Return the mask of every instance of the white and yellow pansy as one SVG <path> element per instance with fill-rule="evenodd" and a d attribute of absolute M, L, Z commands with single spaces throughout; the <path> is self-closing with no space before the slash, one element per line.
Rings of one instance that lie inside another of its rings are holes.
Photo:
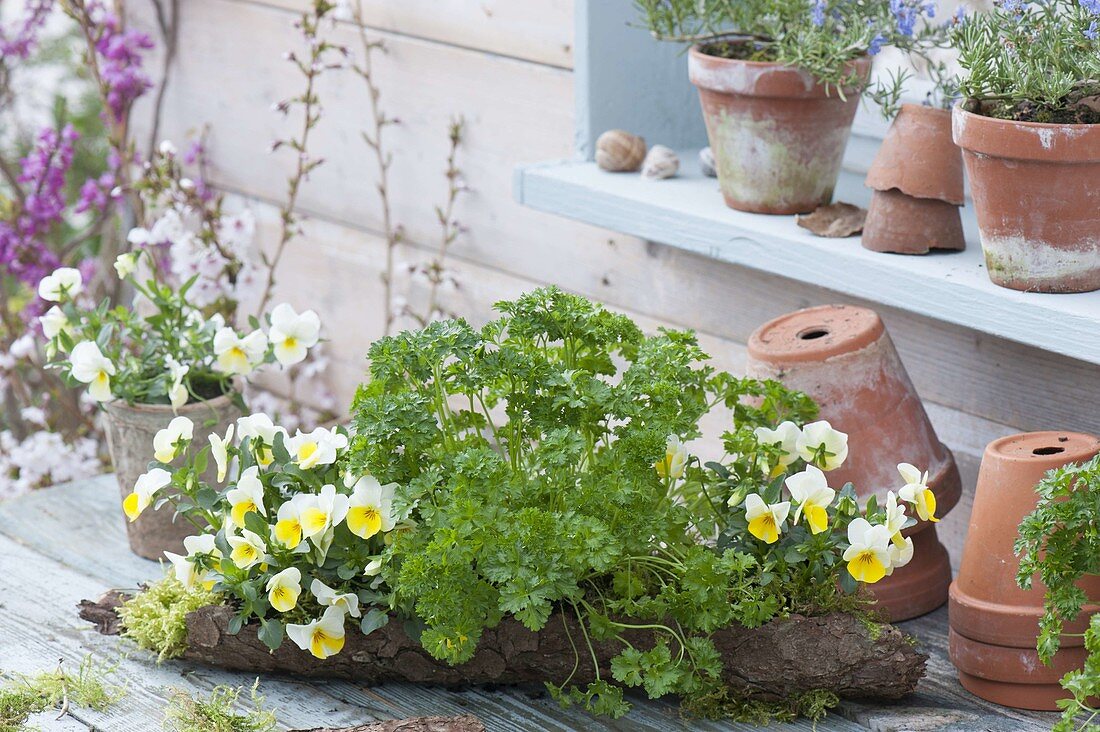
<path fill-rule="evenodd" d="M 221 327 L 214 333 L 213 350 L 216 357 L 217 368 L 223 373 L 244 376 L 249 374 L 264 361 L 268 346 L 267 336 L 258 329 L 243 338 L 230 327 Z"/>
<path fill-rule="evenodd" d="M 899 497 L 904 501 L 913 505 L 916 512 L 921 520 L 936 522 L 940 521 L 935 515 L 937 505 L 935 493 L 928 486 L 929 477 L 927 472 L 922 473 L 919 469 L 909 463 L 900 463 L 897 468 L 905 484 L 898 492 Z"/>
<path fill-rule="evenodd" d="M 337 608 L 354 618 L 360 617 L 359 601 L 356 593 L 339 593 L 318 579 L 314 579 L 310 586 L 310 591 L 320 605 Z"/>
<path fill-rule="evenodd" d="M 135 521 L 145 509 L 151 505 L 157 492 L 169 485 L 172 479 L 172 474 L 161 468 L 155 468 L 138 477 L 132 492 L 123 500 L 123 509 L 125 514 L 130 522 Z"/>
<path fill-rule="evenodd" d="M 656 463 L 654 467 L 661 478 L 670 479 L 679 479 L 684 475 L 689 457 L 687 450 L 678 435 L 669 435 L 666 441 L 666 449 L 664 457 Z"/>
<path fill-rule="evenodd" d="M 885 525 L 872 525 L 865 518 L 857 517 L 849 524 L 847 532 L 849 544 L 843 555 L 849 573 L 855 580 L 869 584 L 877 583 L 891 571 L 892 563 L 889 531 Z"/>
<path fill-rule="evenodd" d="M 267 582 L 268 600 L 272 607 L 279 612 L 284 613 L 296 607 L 301 591 L 301 571 L 294 567 L 289 567 L 272 576 Z"/>
<path fill-rule="evenodd" d="M 308 651 L 317 658 L 324 659 L 337 654 L 343 649 L 345 638 L 345 616 L 343 611 L 336 607 L 327 607 L 321 618 L 316 619 L 305 625 L 295 624 L 287 624 L 286 629 L 287 637 L 301 649 Z"/>
<path fill-rule="evenodd" d="M 88 394 L 97 402 L 109 401 L 112 397 L 110 378 L 117 373 L 115 365 L 103 355 L 98 345 L 92 341 L 83 341 L 75 346 L 70 356 L 71 369 L 70 373 L 76 381 L 89 385 Z"/>
<path fill-rule="evenodd" d="M 276 539 L 290 549 L 296 549 L 301 544 L 304 534 L 302 524 L 302 513 L 315 505 L 315 497 L 307 495 L 299 494 L 286 501 L 279 507 L 277 515 L 277 522 L 274 529 Z"/>
<path fill-rule="evenodd" d="M 119 279 L 124 280 L 135 272 L 137 267 L 138 253 L 134 252 L 123 253 L 117 256 L 113 264 L 115 270 Z"/>
<path fill-rule="evenodd" d="M 784 482 L 797 506 L 793 521 L 796 525 L 804 515 L 813 535 L 827 530 L 829 524 L 828 508 L 836 498 L 836 491 L 829 487 L 824 472 L 813 465 L 807 465 L 804 471 L 787 477 Z"/>
<path fill-rule="evenodd" d="M 171 356 L 167 356 L 166 361 L 169 382 L 168 397 L 174 411 L 185 405 L 190 397 L 189 392 L 184 380 L 190 370 L 190 366 L 181 364 Z"/>
<path fill-rule="evenodd" d="M 194 424 L 189 418 L 182 416 L 177 416 L 170 421 L 168 426 L 158 431 L 153 439 L 154 457 L 158 462 L 166 464 L 170 463 L 187 448 L 193 438 Z"/>
<path fill-rule="evenodd" d="M 216 479 L 218 483 L 224 482 L 227 474 L 230 460 L 229 447 L 232 441 L 234 433 L 234 425 L 230 424 L 227 429 L 225 436 L 222 437 L 213 432 L 208 435 L 208 439 L 210 444 L 211 454 L 215 462 L 216 468 Z"/>
<path fill-rule="evenodd" d="M 758 443 L 763 446 L 778 446 L 778 457 L 775 465 L 771 467 L 770 473 L 773 478 L 779 475 L 790 465 L 799 459 L 798 442 L 802 434 L 801 430 L 793 421 L 785 421 L 775 428 L 759 427 L 754 430 Z"/>
<path fill-rule="evenodd" d="M 251 512 L 256 512 L 265 517 L 267 513 L 264 503 L 264 487 L 259 477 L 259 467 L 251 466 L 242 473 L 237 482 L 236 487 L 226 492 L 225 497 L 231 507 L 230 517 L 233 524 L 242 528 L 245 524 L 245 515 Z"/>
<path fill-rule="evenodd" d="M 848 438 L 847 434 L 834 429 L 828 421 L 821 420 L 804 426 L 797 441 L 797 455 L 807 463 L 814 465 L 825 471 L 831 471 L 841 466 L 847 458 L 848 452 Z"/>
<path fill-rule="evenodd" d="M 912 538 L 908 537 L 901 538 L 899 534 L 900 541 L 891 541 L 889 548 L 890 552 L 890 566 L 887 571 L 887 575 L 892 574 L 894 570 L 906 566 L 912 559 L 914 552 L 914 547 Z"/>
<path fill-rule="evenodd" d="M 348 446 L 348 439 L 346 435 L 340 432 L 332 431 L 322 427 L 318 427 L 311 432 L 305 434 L 299 430 L 294 436 L 287 439 L 285 444 L 292 461 L 303 469 L 309 469 L 321 465 L 329 465 L 336 461 L 338 452 Z"/>
<path fill-rule="evenodd" d="M 199 557 L 207 555 L 217 559 L 221 559 L 221 553 L 215 545 L 215 537 L 210 534 L 199 535 L 186 537 L 183 542 L 186 555 L 181 555 L 167 551 L 163 553 L 171 562 L 176 578 L 189 590 L 200 584 L 208 590 L 216 583 L 212 572 L 201 569 L 195 560 Z"/>
<path fill-rule="evenodd" d="M 43 334 L 48 339 L 53 339 L 62 332 L 71 332 L 71 325 L 66 315 L 58 306 L 54 305 L 44 314 L 39 319 Z"/>
<path fill-rule="evenodd" d="M 271 464 L 274 458 L 271 450 L 277 434 L 287 435 L 285 428 L 275 425 L 269 416 L 263 413 L 257 413 L 237 419 L 237 426 L 238 438 L 242 444 L 246 444 L 253 449 L 255 457 L 260 464 L 265 467 Z M 257 445 L 257 441 L 262 444 Z"/>
<path fill-rule="evenodd" d="M 239 569 L 247 569 L 267 561 L 267 546 L 263 539 L 253 532 L 246 529 L 241 529 L 241 536 L 227 535 L 226 539 L 232 549 L 230 559 Z"/>
<path fill-rule="evenodd" d="M 269 337 L 276 360 L 284 366 L 294 365 L 304 360 L 310 348 L 318 343 L 320 332 L 320 319 L 316 312 L 310 309 L 298 315 L 289 304 L 284 303 L 275 307 L 270 315 L 271 323 Z"/>
<path fill-rule="evenodd" d="M 374 558 L 368 562 L 364 569 L 364 575 L 368 577 L 375 577 L 380 574 L 383 566 L 383 562 L 381 558 Z"/>
<path fill-rule="evenodd" d="M 391 483 L 384 486 L 373 476 L 364 476 L 356 482 L 349 500 L 349 508 L 346 518 L 347 527 L 355 534 L 364 539 L 368 539 L 380 532 L 389 532 L 394 528 L 395 519 L 392 513 L 392 505 L 395 483 Z"/>
<path fill-rule="evenodd" d="M 749 533 L 768 544 L 774 543 L 778 540 L 790 511 L 790 502 L 786 501 L 768 505 L 760 495 L 755 493 L 747 496 L 744 503 Z"/>
<path fill-rule="evenodd" d="M 41 280 L 38 287 L 38 294 L 41 299 L 50 302 L 60 302 L 67 299 L 71 300 L 80 294 L 83 289 L 83 279 L 81 273 L 76 268 L 63 267 L 57 269 L 52 273 Z"/>
<path fill-rule="evenodd" d="M 300 513 L 300 522 L 303 535 L 316 541 L 330 529 L 340 524 L 345 518 L 350 507 L 350 500 L 348 496 L 337 493 L 334 485 L 328 484 L 323 486 L 319 494 L 311 497 L 312 499 Z"/>

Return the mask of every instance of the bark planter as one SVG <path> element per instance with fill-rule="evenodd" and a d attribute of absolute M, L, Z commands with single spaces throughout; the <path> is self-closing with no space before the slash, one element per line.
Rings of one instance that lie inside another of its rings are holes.
<path fill-rule="evenodd" d="M 750 336 L 747 372 L 752 377 L 773 379 L 809 395 L 820 406 L 820 417 L 849 435 L 849 455 L 844 465 L 828 474 L 830 484 L 838 488 L 850 481 L 861 496 L 877 495 L 881 506 L 888 490 L 898 491 L 902 484 L 896 465 L 905 461 L 929 472 L 928 484 L 937 497 L 937 514 L 943 516 L 957 503 L 961 493 L 961 479 L 951 452 L 939 441 L 880 317 L 872 310 L 853 306 L 833 305 L 805 309 L 779 317 L 761 326 Z M 931 522 L 919 522 L 904 533 L 915 541 L 913 562 L 871 587 L 882 609 L 895 621 L 917 617 L 946 603 L 951 574 L 948 556 Z"/>
<path fill-rule="evenodd" d="M 146 472 L 153 457 L 152 440 L 158 431 L 166 426 L 176 414 L 187 417 L 194 422 L 193 445 L 206 445 L 210 433 L 224 434 L 229 425 L 243 414 L 226 395 L 211 400 L 186 404 L 174 413 L 170 405 L 129 405 L 122 401 L 110 402 L 104 405 L 106 431 L 108 446 L 122 498 L 130 493 L 139 476 Z M 152 505 L 131 523 L 122 514 L 120 502 L 120 515 L 126 523 L 131 550 L 137 555 L 154 560 L 162 559 L 164 551 L 183 552 L 183 538 L 197 533 L 196 527 L 184 518 L 173 520 L 174 508 L 168 504 L 155 511 Z M 216 470 L 212 460 L 206 478 L 212 481 Z"/>
<path fill-rule="evenodd" d="M 860 98 L 859 89 L 845 91 L 843 100 L 835 88 L 828 92 L 806 71 L 778 63 L 737 60 L 708 55 L 698 46 L 689 50 L 689 78 L 698 89 L 722 193 L 729 207 L 755 213 L 780 214 L 807 213 L 831 201 L 852 123 Z M 852 70 L 863 83 L 870 76 L 871 58 L 862 58 L 852 62 Z"/>
<path fill-rule="evenodd" d="M 246 625 L 236 636 L 227 631 L 234 611 L 224 606 L 198 609 L 186 616 L 188 646 L 181 659 L 249 673 L 289 673 L 301 676 L 344 679 L 365 685 L 396 681 L 444 686 L 540 684 L 547 681 L 558 683 L 572 675 L 572 683 L 584 685 L 594 679 L 593 667 L 586 663 L 576 667 L 576 654 L 565 625 L 574 639 L 582 634 L 574 615 L 555 612 L 540 632 L 531 632 L 510 616 L 484 632 L 472 659 L 454 667 L 431 657 L 420 644 L 418 626 L 392 617 L 386 625 L 365 636 L 349 625 L 344 650 L 322 662 L 287 640 L 273 653 L 257 638 L 257 624 Z M 778 702 L 810 690 L 829 690 L 844 698 L 898 699 L 914 691 L 924 672 L 927 656 L 916 649 L 910 638 L 892 625 L 869 625 L 864 619 L 843 612 L 814 617 L 795 615 L 752 629 L 736 626 L 718 630 L 711 636 L 721 657 L 726 684 L 740 697 Z M 115 609 L 125 597 L 112 591 L 96 602 L 81 601 L 80 616 L 96 625 L 98 632 L 112 636 L 120 631 Z M 593 649 L 602 674 L 610 678 L 610 659 L 622 649 L 621 642 L 593 640 Z M 647 631 L 631 630 L 625 635 L 637 648 L 652 648 L 654 638 Z"/>
<path fill-rule="evenodd" d="M 988 274 L 994 283 L 1011 289 L 1052 293 L 1084 292 L 1100 289 L 1100 186 L 1100 124 L 1050 124 L 1008 121 L 971 113 L 956 105 L 953 112 L 953 139 L 962 149 L 971 187 Z"/>
<path fill-rule="evenodd" d="M 873 192 L 862 238 L 863 247 L 875 251 L 908 254 L 926 254 L 932 249 L 961 250 L 966 247 L 959 208 L 964 204 L 963 160 L 951 137 L 951 115 L 950 111 L 914 104 L 904 104 L 893 122 L 867 175 L 865 183 Z"/>
<path fill-rule="evenodd" d="M 1036 576 L 1031 591 L 1019 588 L 1015 579 L 1020 564 L 1013 550 L 1019 524 L 1037 505 L 1036 485 L 1048 470 L 1087 460 L 1100 452 L 1100 440 L 1090 435 L 1067 432 L 1039 432 L 1014 435 L 996 440 L 985 448 L 959 575 L 950 590 L 949 623 L 951 627 L 950 658 L 957 668 L 962 685 L 977 696 L 1007 706 L 1040 710 L 1057 710 L 1056 701 L 1068 695 L 1057 682 L 1064 673 L 1083 666 L 1087 656 L 1081 637 L 1066 636 L 1051 666 L 1042 665 L 1035 648 L 1046 589 Z M 1064 633 L 1084 633 L 1090 614 L 1100 611 L 1100 577 L 1089 577 L 1079 584 L 1097 604 L 1086 607 L 1076 622 L 1066 621 Z"/>

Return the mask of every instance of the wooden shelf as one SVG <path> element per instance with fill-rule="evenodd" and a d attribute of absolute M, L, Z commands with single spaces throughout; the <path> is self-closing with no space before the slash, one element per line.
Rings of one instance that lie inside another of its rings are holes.
<path fill-rule="evenodd" d="M 695 150 L 682 153 L 681 176 L 663 181 L 647 181 L 636 175 L 601 172 L 593 162 L 559 161 L 520 167 L 515 174 L 515 198 L 525 206 L 678 248 L 718 260 L 786 277 L 1100 365 L 1100 292 L 1068 295 L 1015 292 L 992 284 L 987 277 L 970 207 L 963 210 L 969 248 L 963 252 L 910 256 L 875 253 L 862 248 L 859 238 L 829 239 L 815 237 L 795 224 L 794 217 L 755 215 L 732 210 L 724 205 L 715 180 L 700 175 Z M 836 199 L 866 206 L 869 196 L 859 173 L 844 171 L 838 185 Z"/>

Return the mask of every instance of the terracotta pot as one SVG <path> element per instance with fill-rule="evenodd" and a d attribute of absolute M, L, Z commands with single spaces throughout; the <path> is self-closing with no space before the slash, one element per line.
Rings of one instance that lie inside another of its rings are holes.
<path fill-rule="evenodd" d="M 861 241 L 864 248 L 878 252 L 919 255 L 926 254 L 931 250 L 965 250 L 965 239 L 959 207 L 953 204 L 934 199 L 912 197 L 893 188 L 887 191 L 874 191 L 865 222 Z"/>
<path fill-rule="evenodd" d="M 881 503 L 889 490 L 897 491 L 903 484 L 895 466 L 907 461 L 929 472 L 929 486 L 937 496 L 937 514 L 942 517 L 957 503 L 961 493 L 961 479 L 951 452 L 939 442 L 920 400 L 877 313 L 868 309 L 841 304 L 805 309 L 779 317 L 758 328 L 749 339 L 748 375 L 774 379 L 811 396 L 819 405 L 821 417 L 849 435 L 849 455 L 844 465 L 829 474 L 830 483 L 838 487 L 851 481 L 860 496 L 876 495 Z M 914 538 L 915 549 L 913 562 L 872 587 L 882 609 L 895 621 L 916 617 L 945 603 L 950 576 L 950 564 L 930 522 L 920 522 L 906 533 Z"/>
<path fill-rule="evenodd" d="M 1013 550 L 1019 524 L 1037 505 L 1036 485 L 1047 471 L 1067 464 L 1085 461 L 1100 452 L 1100 439 L 1090 435 L 1068 432 L 1038 432 L 1013 435 L 989 443 L 983 458 L 959 575 L 950 590 L 949 623 L 958 639 L 951 642 L 951 660 L 960 671 L 960 682 L 974 694 L 1005 705 L 1029 709 L 1056 709 L 1056 701 L 1066 696 L 1057 681 L 1064 672 L 1082 665 L 1085 657 L 1081 637 L 1065 637 L 1051 669 L 1039 663 L 1035 648 L 1045 588 L 1036 576 L 1031 590 L 1024 591 L 1015 583 L 1019 562 Z M 1079 585 L 1099 604 L 1087 606 L 1080 618 L 1065 624 L 1065 633 L 1083 633 L 1090 615 L 1100 611 L 1100 577 L 1089 577 Z"/>
<path fill-rule="evenodd" d="M 152 441 L 156 433 L 167 425 L 175 415 L 169 405 L 129 405 L 122 401 L 105 403 L 105 423 L 108 446 L 122 498 L 130 493 L 139 476 L 146 472 L 153 459 Z M 120 504 L 120 515 L 126 523 L 131 551 L 147 559 L 162 559 L 164 551 L 181 552 L 184 538 L 197 533 L 196 527 L 184 518 L 174 519 L 174 509 L 168 504 L 157 510 L 149 506 L 135 522 L 129 522 L 122 513 Z M 193 445 L 207 445 L 209 433 L 223 434 L 229 425 L 243 414 L 226 395 L 212 400 L 187 404 L 178 410 L 178 415 L 190 418 L 194 423 Z M 215 468 L 212 461 L 206 477 L 213 480 Z"/>
<path fill-rule="evenodd" d="M 744 61 L 708 55 L 695 46 L 689 52 L 689 78 L 698 89 L 723 197 L 730 207 L 744 211 L 772 214 L 807 213 L 831 201 L 860 94 L 858 90 L 846 90 L 843 100 L 835 89 L 830 93 L 806 71 L 777 63 Z M 852 62 L 852 70 L 863 83 L 870 76 L 871 60 L 867 57 Z"/>
<path fill-rule="evenodd" d="M 1100 125 L 1076 124 L 1048 124 L 1007 121 L 971 113 L 956 106 L 953 113 L 953 138 L 963 151 L 989 276 L 994 283 L 1011 289 L 1055 293 L 1083 292 L 1100 289 L 1100 208 L 1095 181 L 1100 178 Z"/>

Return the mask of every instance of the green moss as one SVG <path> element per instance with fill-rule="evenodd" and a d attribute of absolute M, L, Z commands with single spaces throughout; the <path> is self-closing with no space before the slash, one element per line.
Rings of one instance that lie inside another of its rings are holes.
<path fill-rule="evenodd" d="M 835 693 L 824 690 L 813 690 L 778 701 L 771 702 L 738 698 L 732 695 L 728 686 L 684 698 L 681 707 L 681 714 L 688 717 L 729 720 L 761 726 L 766 726 L 772 722 L 786 723 L 804 717 L 816 722 L 824 718 L 828 711 L 839 704 L 839 699 Z"/>
<path fill-rule="evenodd" d="M 159 661 L 180 656 L 186 649 L 186 615 L 202 607 L 221 604 L 219 596 L 215 593 L 198 588 L 189 591 L 171 573 L 153 584 L 120 607 L 118 611 L 123 627 L 123 635 L 133 640 L 141 647 L 157 653 Z"/>
<path fill-rule="evenodd" d="M 89 655 L 83 660 L 75 673 L 70 673 L 60 667 L 56 670 L 31 676 L 20 676 L 0 690 L 0 732 L 23 732 L 30 729 L 26 723 L 31 715 L 62 707 L 67 701 L 70 706 L 82 707 L 102 711 L 123 696 L 125 690 L 123 686 L 108 685 L 103 682 L 104 677 L 110 676 L 116 667 L 97 666 Z"/>
<path fill-rule="evenodd" d="M 208 697 L 194 697 L 182 691 L 175 691 L 169 702 L 166 712 L 165 727 L 176 732 L 269 732 L 275 728 L 277 720 L 273 713 L 263 708 L 263 698 L 257 694 L 258 679 L 249 692 L 251 709 L 239 714 L 235 709 L 243 689 L 224 686 L 215 687 Z"/>

